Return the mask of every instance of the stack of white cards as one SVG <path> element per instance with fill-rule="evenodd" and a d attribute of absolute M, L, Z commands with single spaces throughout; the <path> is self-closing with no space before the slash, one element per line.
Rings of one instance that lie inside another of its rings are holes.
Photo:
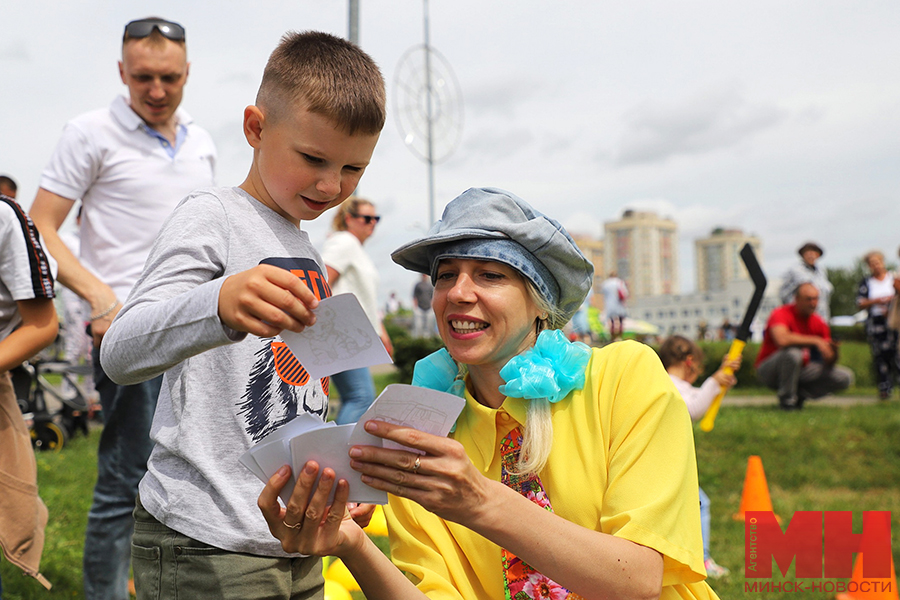
<path fill-rule="evenodd" d="M 354 445 L 402 448 L 403 447 L 366 433 L 363 425 L 370 420 L 379 420 L 417 429 L 422 432 L 446 437 L 465 403 L 464 399 L 451 394 L 404 384 L 388 385 L 357 423 L 342 425 L 322 422 L 319 418 L 309 414 L 300 415 L 268 436 L 241 457 L 240 462 L 265 482 L 283 465 L 291 465 L 292 477 L 281 493 L 282 500 L 287 503 L 296 481 L 293 474 L 298 473 L 309 460 L 315 460 L 321 468 L 329 467 L 335 471 L 337 479 L 346 479 L 350 486 L 349 502 L 387 504 L 387 493 L 363 484 L 360 474 L 350 468 L 349 449 Z"/>
<path fill-rule="evenodd" d="M 322 469 L 327 467 L 334 470 L 338 479 L 346 479 L 350 485 L 350 502 L 386 504 L 387 494 L 363 484 L 358 473 L 349 467 L 349 450 L 352 445 L 397 446 L 364 432 L 364 423 L 374 419 L 411 427 L 430 434 L 446 437 L 465 403 L 464 399 L 448 393 L 402 384 L 389 385 L 355 424 L 337 425 L 332 422 L 326 423 L 311 414 L 302 414 L 273 432 L 241 456 L 240 462 L 265 483 L 283 464 L 291 466 L 293 474 L 298 473 L 309 460 L 315 460 Z M 354 295 L 342 294 L 321 300 L 315 312 L 318 321 L 300 333 L 284 331 L 279 335 L 312 379 L 317 379 L 347 370 L 392 362 L 390 357 Z M 286 504 L 296 482 L 294 475 L 282 491 L 281 498 Z"/>

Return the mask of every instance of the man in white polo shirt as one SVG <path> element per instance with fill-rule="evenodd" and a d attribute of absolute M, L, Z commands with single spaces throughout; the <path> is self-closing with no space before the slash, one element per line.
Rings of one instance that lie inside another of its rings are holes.
<path fill-rule="evenodd" d="M 98 452 L 98 478 L 89 515 L 84 554 L 85 597 L 89 600 L 126 600 L 135 497 L 152 445 L 149 432 L 162 377 L 136 386 L 117 386 L 103 374 L 97 353 L 102 338 L 141 273 L 145 260 L 161 226 L 177 203 L 193 189 L 213 185 L 216 151 L 209 133 L 195 125 L 180 105 L 190 66 L 186 58 L 185 31 L 180 24 L 150 17 L 130 22 L 125 29 L 119 73 L 130 94 L 116 98 L 110 107 L 81 115 L 68 123 L 43 175 L 29 214 L 44 236 L 47 248 L 59 263 L 59 281 L 85 299 L 91 306 L 90 327 L 95 346 L 94 369 L 105 424 Z M 83 203 L 80 257 L 75 257 L 65 246 L 57 232 L 77 200 Z"/>

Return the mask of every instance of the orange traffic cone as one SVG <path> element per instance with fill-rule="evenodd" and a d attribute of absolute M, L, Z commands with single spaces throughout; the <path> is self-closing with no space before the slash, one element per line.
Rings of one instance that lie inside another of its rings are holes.
<path fill-rule="evenodd" d="M 774 512 L 760 456 L 753 455 L 748 458 L 748 464 L 739 511 L 734 516 L 734 520 L 744 521 L 746 511 L 767 511 Z M 780 517 L 775 515 L 776 520 L 781 523 Z"/>
<path fill-rule="evenodd" d="M 855 563 L 851 579 L 848 585 L 848 592 L 836 595 L 837 600 L 898 600 L 897 581 L 895 568 L 892 554 L 891 558 L 891 578 L 863 578 L 863 562 L 864 554 L 858 554 Z M 886 523 L 887 528 L 891 526 Z"/>

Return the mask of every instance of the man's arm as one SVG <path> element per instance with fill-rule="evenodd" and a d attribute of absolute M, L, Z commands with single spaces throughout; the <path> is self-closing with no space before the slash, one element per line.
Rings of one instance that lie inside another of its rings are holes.
<path fill-rule="evenodd" d="M 101 318 L 91 322 L 91 326 L 95 345 L 98 345 L 120 307 L 113 304 L 118 300 L 113 290 L 82 265 L 78 258 L 74 256 L 59 236 L 58 231 L 74 204 L 72 200 L 40 188 L 28 213 L 42 235 L 46 248 L 58 263 L 58 281 L 87 301 L 91 307 L 91 315 L 98 315 L 110 310 Z"/>
<path fill-rule="evenodd" d="M 833 363 L 836 358 L 836 349 L 834 345 L 831 341 L 819 336 L 800 334 L 792 331 L 785 325 L 778 324 L 770 326 L 770 334 L 772 341 L 780 348 L 792 346 L 816 347 L 821 353 L 826 363 Z"/>

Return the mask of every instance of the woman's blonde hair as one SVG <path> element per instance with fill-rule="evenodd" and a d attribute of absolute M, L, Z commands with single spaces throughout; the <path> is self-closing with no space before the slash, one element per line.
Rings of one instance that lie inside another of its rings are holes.
<path fill-rule="evenodd" d="M 347 231 L 347 226 L 346 219 L 348 215 L 357 216 L 358 210 L 361 206 L 375 206 L 372 202 L 366 199 L 354 196 L 353 195 L 340 204 L 333 218 L 332 227 L 333 231 Z"/>

